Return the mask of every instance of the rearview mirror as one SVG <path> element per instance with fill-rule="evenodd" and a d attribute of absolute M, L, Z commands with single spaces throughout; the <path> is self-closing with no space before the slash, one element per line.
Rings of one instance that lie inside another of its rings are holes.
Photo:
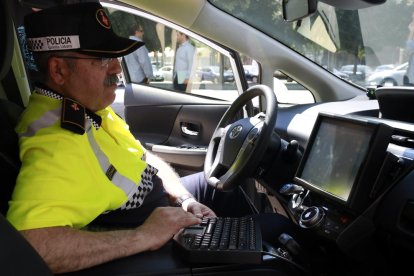
<path fill-rule="evenodd" d="M 316 11 L 317 7 L 317 0 L 283 0 L 282 4 L 283 8 L 283 16 L 284 20 L 289 21 L 294 21 L 311 15 Z"/>

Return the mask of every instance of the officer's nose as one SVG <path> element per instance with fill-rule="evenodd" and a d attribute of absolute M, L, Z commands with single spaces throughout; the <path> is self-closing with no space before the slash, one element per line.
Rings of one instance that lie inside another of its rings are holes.
<path fill-rule="evenodd" d="M 122 72 L 121 61 L 122 63 L 122 58 L 113 58 L 108 65 L 108 73 L 111 74 L 118 74 Z"/>

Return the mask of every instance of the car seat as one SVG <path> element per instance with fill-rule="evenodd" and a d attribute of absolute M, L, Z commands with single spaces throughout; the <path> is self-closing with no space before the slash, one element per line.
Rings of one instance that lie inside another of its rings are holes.
<path fill-rule="evenodd" d="M 18 140 L 14 128 L 23 109 L 24 108 L 7 99 L 0 99 L 0 114 L 1 122 L 0 149 L 0 167 L 2 178 L 0 189 L 0 212 L 5 216 L 7 209 L 8 201 L 13 190 L 15 181 L 20 167 L 20 163 L 18 153 Z M 1 21 L 0 26 L 0 78 L 1 82 L 0 87 L 5 97 L 11 93 L 19 95 L 18 91 L 7 91 L 7 93 L 3 90 L 10 90 L 14 86 L 6 85 L 5 78 L 11 74 L 11 61 L 13 54 L 13 46 L 14 42 L 13 31 L 13 25 L 11 17 L 8 11 L 7 1 L 1 1 L 0 6 L 0 17 Z"/>
<path fill-rule="evenodd" d="M 18 137 L 14 130 L 16 124 L 23 109 L 23 107 L 5 98 L 0 98 L 0 105 L 1 130 L 0 141 L 0 171 L 2 179 L 0 183 L 0 243 L 1 247 L 0 254 L 0 275 L 53 275 L 43 260 L 21 234 L 4 218 L 8 208 L 8 202 L 10 199 L 20 167 L 18 143 Z M 10 95 L 13 92 L 15 97 L 20 97 L 18 91 L 7 91 L 11 86 L 5 85 L 4 79 L 12 74 L 11 65 L 11 61 L 13 54 L 14 32 L 12 19 L 10 15 L 9 0 L 0 1 L 0 96 Z"/>
<path fill-rule="evenodd" d="M 5 216 L 8 208 L 8 202 L 11 196 L 19 169 L 20 169 L 20 162 L 18 154 L 19 151 L 18 146 L 18 139 L 14 129 L 21 112 L 23 108 L 16 104 L 8 100 L 0 99 L 0 118 L 2 118 L 2 122 L 1 127 L 2 133 L 0 136 L 0 167 L 2 178 L 2 185 L 0 185 L 0 212 Z"/>

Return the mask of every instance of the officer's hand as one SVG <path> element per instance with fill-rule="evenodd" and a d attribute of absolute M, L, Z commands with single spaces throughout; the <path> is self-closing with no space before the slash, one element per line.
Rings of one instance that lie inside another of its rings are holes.
<path fill-rule="evenodd" d="M 201 223 L 201 220 L 195 216 L 191 213 L 185 211 L 181 208 L 177 207 L 157 207 L 145 221 L 142 225 L 136 229 L 141 233 L 143 238 L 142 242 L 146 244 L 147 250 L 154 250 L 158 249 L 162 246 L 168 241 L 182 228 Z"/>
<path fill-rule="evenodd" d="M 208 207 L 194 200 L 195 201 L 188 202 L 188 204 L 186 207 L 187 212 L 189 212 L 193 214 L 197 217 L 199 218 L 206 217 L 216 217 L 216 214 Z M 183 206 L 184 208 L 184 203 Z"/>

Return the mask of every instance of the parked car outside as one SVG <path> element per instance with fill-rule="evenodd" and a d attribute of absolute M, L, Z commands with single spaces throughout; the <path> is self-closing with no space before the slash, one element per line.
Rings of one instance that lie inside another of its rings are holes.
<path fill-rule="evenodd" d="M 117 85 L 119 87 L 124 86 L 124 78 L 123 73 L 121 73 L 116 76 L 118 76 L 118 80 Z"/>
<path fill-rule="evenodd" d="M 390 70 L 395 68 L 394 64 L 386 64 L 384 65 L 380 65 L 375 68 L 375 72 L 385 71 L 386 70 Z"/>
<path fill-rule="evenodd" d="M 155 65 L 152 66 L 153 70 L 153 79 L 152 77 L 151 81 L 155 81 L 160 82 L 164 81 L 164 77 L 163 76 L 158 70 Z"/>
<path fill-rule="evenodd" d="M 218 83 L 220 79 L 220 67 L 218 66 L 206 66 L 208 67 L 203 67 L 198 69 L 196 73 L 199 80 L 202 81 L 210 81 L 214 83 Z M 223 72 L 223 82 L 233 82 L 234 80 L 234 75 L 232 71 L 231 70 L 227 70 Z"/>
<path fill-rule="evenodd" d="M 173 71 L 173 66 L 169 65 L 167 65 L 158 69 L 158 73 L 163 77 L 165 81 L 172 81 Z"/>
<path fill-rule="evenodd" d="M 408 65 L 408 61 L 398 66 L 393 69 L 376 72 L 375 72 L 367 78 L 367 85 L 374 86 L 379 86 L 377 85 L 386 86 L 399 86 L 404 85 L 404 76 L 406 73 Z"/>
<path fill-rule="evenodd" d="M 364 85 L 367 77 L 371 75 L 373 71 L 372 68 L 366 65 L 362 65 L 360 64 L 356 65 L 352 64 L 348 64 L 341 67 L 340 72 L 345 74 L 349 76 L 349 80 L 352 82 L 362 85 Z"/>
<path fill-rule="evenodd" d="M 243 65 L 244 70 L 246 79 L 251 82 L 257 83 L 258 81 L 258 77 L 259 73 L 257 67 L 256 67 L 252 65 Z"/>
<path fill-rule="evenodd" d="M 224 82 L 234 82 L 234 74 L 232 70 L 231 69 L 227 69 L 229 70 L 225 70 L 223 73 L 223 76 Z"/>

